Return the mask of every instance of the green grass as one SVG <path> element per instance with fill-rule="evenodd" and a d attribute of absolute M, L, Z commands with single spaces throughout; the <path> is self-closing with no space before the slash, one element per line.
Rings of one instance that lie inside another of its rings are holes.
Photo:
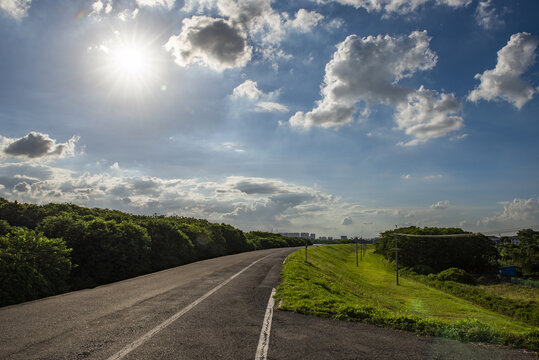
<path fill-rule="evenodd" d="M 534 349 L 538 348 L 539 329 L 531 325 L 483 308 L 467 301 L 411 279 L 401 278 L 399 287 L 395 283 L 395 273 L 384 264 L 383 258 L 369 250 L 359 267 L 355 267 L 355 247 L 351 245 L 318 246 L 309 250 L 309 261 L 305 264 L 303 251 L 292 254 L 287 260 L 282 271 L 283 283 L 278 287 L 276 296 L 282 310 L 360 321 L 421 333 L 463 340 L 495 342 L 527 347 Z"/>
<path fill-rule="evenodd" d="M 489 294 L 495 295 L 512 300 L 519 300 L 532 301 L 538 303 L 539 301 L 539 289 L 535 288 L 507 283 L 491 285 L 483 285 L 479 286 Z"/>

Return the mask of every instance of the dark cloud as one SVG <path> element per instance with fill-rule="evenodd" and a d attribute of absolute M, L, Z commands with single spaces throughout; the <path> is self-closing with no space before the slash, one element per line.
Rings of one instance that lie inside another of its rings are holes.
<path fill-rule="evenodd" d="M 275 194 L 275 193 L 279 192 L 279 188 L 271 183 L 255 183 L 246 181 L 242 181 L 234 185 L 234 188 L 246 194 L 253 195 Z"/>
<path fill-rule="evenodd" d="M 175 62 L 181 66 L 186 66 L 190 64 L 197 63 L 211 68 L 220 72 L 225 69 L 245 66 L 251 58 L 252 49 L 247 43 L 247 36 L 244 30 L 225 19 L 213 18 L 205 16 L 194 16 L 183 21 L 182 31 L 179 35 L 170 37 L 169 41 L 165 44 L 165 48 L 173 53 L 175 58 Z"/>
<path fill-rule="evenodd" d="M 60 157 L 74 154 L 74 144 L 79 138 L 73 137 L 65 143 L 57 144 L 55 140 L 50 138 L 49 135 L 36 132 L 31 132 L 18 140 L 3 138 L 2 142 L 4 145 L 3 152 L 7 155 L 32 159 L 47 157 Z"/>
<path fill-rule="evenodd" d="M 347 217 L 343 219 L 342 224 L 343 225 L 352 225 L 353 223 L 353 221 L 351 217 Z"/>

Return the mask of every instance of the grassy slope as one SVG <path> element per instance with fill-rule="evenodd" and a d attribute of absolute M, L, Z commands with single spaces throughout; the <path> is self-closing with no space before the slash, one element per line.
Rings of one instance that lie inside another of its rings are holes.
<path fill-rule="evenodd" d="M 520 333 L 532 330 L 538 331 L 536 327 L 480 307 L 469 302 L 412 280 L 401 278 L 399 287 L 395 285 L 395 274 L 384 265 L 382 257 L 374 254 L 370 251 L 357 268 L 355 264 L 355 250 L 353 245 L 333 245 L 309 249 L 309 263 L 304 263 L 304 254 L 301 250 L 291 255 L 283 267 L 283 284 L 278 288 L 276 298 L 282 301 L 280 309 L 318 315 L 339 317 L 354 320 L 361 320 L 382 325 L 439 335 L 443 335 L 449 324 L 457 324 L 474 319 L 501 334 Z M 447 336 L 466 340 L 466 336 L 457 336 Z M 426 318 L 427 325 L 421 323 Z M 515 341 L 501 341 L 508 343 Z"/>

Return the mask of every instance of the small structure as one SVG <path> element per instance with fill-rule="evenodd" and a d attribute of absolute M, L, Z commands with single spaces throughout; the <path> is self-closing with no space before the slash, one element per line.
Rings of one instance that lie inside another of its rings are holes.
<path fill-rule="evenodd" d="M 517 266 L 513 265 L 509 265 L 509 266 L 500 267 L 499 269 L 499 273 L 502 277 L 503 276 L 513 277 L 517 275 Z"/>

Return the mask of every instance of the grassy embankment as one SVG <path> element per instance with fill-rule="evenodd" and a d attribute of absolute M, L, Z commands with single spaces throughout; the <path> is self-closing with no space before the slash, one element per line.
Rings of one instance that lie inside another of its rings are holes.
<path fill-rule="evenodd" d="M 296 252 L 289 257 L 284 265 L 282 272 L 283 283 L 277 288 L 276 300 L 281 301 L 280 309 L 302 313 L 368 323 L 416 332 L 420 334 L 439 336 L 464 341 L 477 341 L 503 344 L 539 350 L 539 328 L 531 323 L 520 321 L 484 308 L 465 300 L 408 278 L 401 278 L 399 287 L 395 283 L 395 273 L 384 264 L 383 258 L 375 254 L 369 249 L 366 257 L 360 262 L 359 267 L 355 266 L 355 245 L 333 245 L 313 248 L 309 250 L 309 261 L 305 264 L 303 251 Z M 512 292 L 504 289 L 495 292 L 507 294 Z"/>

